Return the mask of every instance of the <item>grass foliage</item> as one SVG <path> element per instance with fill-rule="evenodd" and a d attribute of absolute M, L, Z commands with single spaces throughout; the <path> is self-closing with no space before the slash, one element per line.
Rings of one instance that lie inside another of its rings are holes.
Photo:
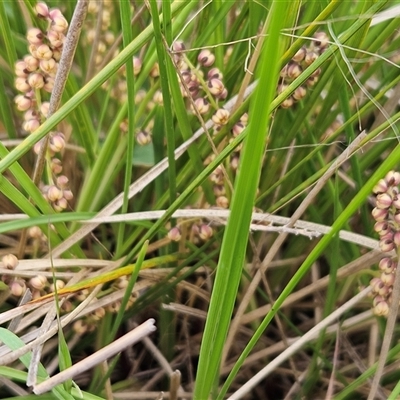
<path fill-rule="evenodd" d="M 399 5 L 394 1 L 353 2 L 333 1 L 204 2 L 166 1 L 48 1 L 48 7 L 62 12 L 70 27 L 57 73 L 46 75 L 44 85 L 54 82 L 53 92 L 38 88 L 20 93 L 25 84 L 34 85 L 35 67 L 17 79 L 18 62 L 35 49 L 28 49 L 27 33 L 33 26 L 47 32 L 64 23 L 55 10 L 50 13 L 51 24 L 38 16 L 35 0 L 0 1 L 0 250 L 3 261 L 0 265 L 0 397 L 30 399 L 198 399 L 331 399 L 397 398 L 400 392 L 398 329 L 386 333 L 386 318 L 374 316 L 368 286 L 382 256 L 374 230 L 372 190 L 380 178 L 399 166 Z M 64 379 L 41 395 L 41 382 L 83 360 L 89 369 Z M 90 355 L 130 336 L 124 351 L 89 366 Z M 383 338 L 394 333 L 381 380 L 380 371 L 371 387 Z M 157 330 L 141 331 L 154 320 Z M 50 100 L 49 115 L 39 110 Z M 17 105 L 28 102 L 30 106 L 18 111 Z M 61 76 L 63 61 L 69 73 Z M 68 43 L 72 46 L 71 56 L 66 56 Z M 57 46 L 52 56 L 58 63 Z"/>

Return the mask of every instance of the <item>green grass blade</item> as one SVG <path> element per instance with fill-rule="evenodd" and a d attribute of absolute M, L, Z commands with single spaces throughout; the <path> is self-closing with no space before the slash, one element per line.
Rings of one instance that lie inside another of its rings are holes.
<path fill-rule="evenodd" d="M 261 54 L 260 67 L 258 71 L 259 81 L 253 100 L 250 104 L 249 114 L 253 116 L 250 120 L 248 134 L 245 142 L 231 206 L 231 215 L 228 222 L 223 240 L 219 261 L 201 348 L 194 395 L 194 399 L 207 399 L 211 393 L 213 386 L 217 381 L 222 353 L 236 296 L 246 251 L 251 215 L 260 174 L 260 168 L 265 145 L 265 140 L 270 117 L 271 103 L 274 97 L 280 67 L 279 60 L 283 54 L 285 41 L 281 38 L 281 31 L 289 21 L 288 14 L 292 16 L 292 11 L 296 12 L 299 3 L 274 2 L 268 17 L 268 35 Z"/>

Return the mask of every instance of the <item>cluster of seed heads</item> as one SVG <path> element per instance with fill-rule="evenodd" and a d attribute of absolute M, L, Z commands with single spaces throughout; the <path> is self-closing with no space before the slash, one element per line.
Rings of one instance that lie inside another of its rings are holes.
<path fill-rule="evenodd" d="M 15 88 L 23 94 L 16 95 L 15 102 L 18 110 L 24 112 L 24 118 L 23 129 L 29 133 L 34 132 L 44 121 L 48 117 L 49 104 L 48 99 L 52 91 L 60 57 L 65 39 L 65 35 L 69 24 L 59 9 L 49 9 L 45 3 L 40 2 L 35 7 L 37 18 L 46 21 L 47 27 L 45 33 L 37 28 L 29 28 L 27 35 L 29 54 L 15 64 Z M 42 184 L 42 191 L 45 198 L 52 204 L 54 209 L 59 212 L 66 209 L 69 201 L 73 199 L 73 194 L 68 188 L 68 178 L 61 174 L 63 168 L 60 156 L 65 148 L 65 135 L 57 130 L 49 133 L 49 143 L 46 159 L 51 172 L 48 178 L 49 184 Z M 39 141 L 34 147 L 35 154 L 39 154 L 43 141 Z"/>
<path fill-rule="evenodd" d="M 314 40 L 310 42 L 310 46 L 300 48 L 288 63 L 282 69 L 280 73 L 281 80 L 277 90 L 279 94 L 286 90 L 287 86 L 301 74 L 305 68 L 306 68 L 316 61 L 319 56 L 327 49 L 329 43 L 329 39 L 325 32 L 317 32 L 314 36 Z M 288 108 L 294 105 L 298 101 L 304 98 L 307 93 L 307 88 L 315 85 L 321 73 L 321 69 L 319 67 L 307 80 L 304 85 L 299 86 L 292 94 L 281 103 L 281 108 Z"/>
<path fill-rule="evenodd" d="M 378 182 L 373 191 L 376 195 L 376 203 L 375 207 L 372 211 L 372 215 L 376 222 L 373 229 L 379 234 L 379 246 L 382 252 L 389 253 L 395 250 L 397 253 L 400 248 L 400 196 L 399 192 L 400 178 L 400 172 L 390 171 L 385 177 Z M 387 316 L 391 299 L 397 266 L 398 262 L 388 255 L 379 262 L 379 268 L 381 272 L 380 276 L 372 279 L 369 285 L 372 287 L 373 301 L 373 310 L 376 315 Z"/>

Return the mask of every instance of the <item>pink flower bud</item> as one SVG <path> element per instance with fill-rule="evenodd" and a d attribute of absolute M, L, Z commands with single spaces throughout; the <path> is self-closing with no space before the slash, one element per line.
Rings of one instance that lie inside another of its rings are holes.
<path fill-rule="evenodd" d="M 136 139 L 139 144 L 143 146 L 149 144 L 151 141 L 151 135 L 145 131 L 143 130 L 136 135 Z"/>
<path fill-rule="evenodd" d="M 74 197 L 72 191 L 68 189 L 64 190 L 63 189 L 64 197 L 67 201 L 71 201 Z"/>
<path fill-rule="evenodd" d="M 46 73 L 50 75 L 54 75 L 55 76 L 57 69 L 57 65 L 56 61 L 52 58 L 48 60 L 41 60 L 39 65 L 41 70 Z"/>
<path fill-rule="evenodd" d="M 27 121 L 23 124 L 23 129 L 27 132 L 33 133 L 35 130 L 39 128 L 40 124 L 40 122 L 36 119 L 32 119 Z"/>
<path fill-rule="evenodd" d="M 229 207 L 229 201 L 227 197 L 225 196 L 220 196 L 216 198 L 216 205 L 221 208 L 226 209 Z"/>
<path fill-rule="evenodd" d="M 400 247 L 400 231 L 396 231 L 394 234 L 393 238 L 394 244 L 395 242 L 396 247 Z"/>
<path fill-rule="evenodd" d="M 204 241 L 205 241 L 211 238 L 213 234 L 213 230 L 209 225 L 203 224 L 199 226 L 199 237 Z"/>
<path fill-rule="evenodd" d="M 62 212 L 63 210 L 67 209 L 68 205 L 68 203 L 67 201 L 64 197 L 58 200 L 53 204 L 53 208 L 58 212 Z"/>
<path fill-rule="evenodd" d="M 41 112 L 43 116 L 47 118 L 49 110 L 49 104 L 50 106 L 49 102 L 44 102 L 41 104 L 40 111 Z"/>
<path fill-rule="evenodd" d="M 393 240 L 387 239 L 381 239 L 379 242 L 379 246 L 382 252 L 388 252 L 392 251 L 395 247 L 395 242 L 394 244 Z"/>
<path fill-rule="evenodd" d="M 31 108 L 32 104 L 32 100 L 27 97 L 22 95 L 18 95 L 15 99 L 15 103 L 19 111 L 25 111 Z"/>
<path fill-rule="evenodd" d="M 376 198 L 376 207 L 382 209 L 388 209 L 392 204 L 392 198 L 389 194 L 385 192 L 385 193 L 378 194 Z"/>
<path fill-rule="evenodd" d="M 371 213 L 373 217 L 376 221 L 382 221 L 386 220 L 388 213 L 386 209 L 382 209 L 375 207 L 371 212 Z"/>
<path fill-rule="evenodd" d="M 302 69 L 300 65 L 295 62 L 289 62 L 286 72 L 287 76 L 290 80 L 293 80 L 298 77 L 302 73 Z"/>
<path fill-rule="evenodd" d="M 395 274 L 391 273 L 387 273 L 383 272 L 380 277 L 383 283 L 387 286 L 393 286 L 394 281 L 395 279 Z"/>
<path fill-rule="evenodd" d="M 280 105 L 282 108 L 287 109 L 293 106 L 294 102 L 294 98 L 290 96 L 291 97 L 289 97 L 282 101 L 282 103 Z"/>
<path fill-rule="evenodd" d="M 315 46 L 320 48 L 323 49 L 327 47 L 329 43 L 329 39 L 328 35 L 324 32 L 323 31 L 319 31 L 314 34 L 314 39 L 315 37 L 314 44 Z"/>
<path fill-rule="evenodd" d="M 61 199 L 63 197 L 63 193 L 62 190 L 61 190 L 54 185 L 52 185 L 48 188 L 47 195 L 49 201 L 54 202 Z"/>
<path fill-rule="evenodd" d="M 225 187 L 222 185 L 214 185 L 213 187 L 213 191 L 216 197 L 225 195 L 226 193 Z"/>
<path fill-rule="evenodd" d="M 28 78 L 28 82 L 30 86 L 34 89 L 39 89 L 43 88 L 44 84 L 44 79 L 42 74 L 38 73 L 31 73 Z"/>
<path fill-rule="evenodd" d="M 46 286 L 47 282 L 47 278 L 45 276 L 41 275 L 37 275 L 37 276 L 31 278 L 29 281 L 30 286 L 35 289 L 39 290 L 43 290 Z"/>
<path fill-rule="evenodd" d="M 51 169 L 54 174 L 60 174 L 62 171 L 62 165 L 61 160 L 60 160 L 57 158 L 53 158 L 51 161 Z"/>
<path fill-rule="evenodd" d="M 152 78 L 156 78 L 160 76 L 159 65 L 158 63 L 155 63 L 152 67 L 150 71 L 150 75 Z"/>
<path fill-rule="evenodd" d="M 27 78 L 17 77 L 14 84 L 16 89 L 21 92 L 24 93 L 25 93 L 31 90 L 31 87 L 27 81 Z"/>
<path fill-rule="evenodd" d="M 298 86 L 300 87 L 296 88 L 292 95 L 293 98 L 298 101 L 302 99 L 306 96 L 307 92 L 305 88 L 302 86 Z"/>
<path fill-rule="evenodd" d="M 384 272 L 387 273 L 393 273 L 396 268 L 396 266 L 394 262 L 388 257 L 383 257 L 379 263 L 379 269 Z"/>
<path fill-rule="evenodd" d="M 396 171 L 390 171 L 386 174 L 385 179 L 386 183 L 387 181 L 388 186 L 396 186 L 400 184 L 400 173 Z"/>
<path fill-rule="evenodd" d="M 232 133 L 234 137 L 236 137 L 240 135 L 243 131 L 244 130 L 244 126 L 243 123 L 239 122 L 232 127 Z"/>
<path fill-rule="evenodd" d="M 214 78 L 209 81 L 208 82 L 208 86 L 209 90 L 212 95 L 217 96 L 221 94 L 225 88 L 221 80 Z"/>
<path fill-rule="evenodd" d="M 217 125 L 226 125 L 229 119 L 230 114 L 228 110 L 222 109 L 218 109 L 214 115 L 212 117 L 212 121 Z"/>
<path fill-rule="evenodd" d="M 51 30 L 62 33 L 66 32 L 68 28 L 68 23 L 66 19 L 61 15 L 60 14 L 54 17 L 52 17 L 52 10 L 50 13 L 50 17 L 52 20 L 51 26 Z"/>
<path fill-rule="evenodd" d="M 37 28 L 30 28 L 27 33 L 27 39 L 30 44 L 37 45 L 37 46 L 42 44 L 43 38 L 44 36 L 41 30 Z"/>
<path fill-rule="evenodd" d="M 49 146 L 52 151 L 56 153 L 61 151 L 64 150 L 65 146 L 65 139 L 63 134 L 61 133 L 56 133 L 51 136 L 49 142 Z"/>
<path fill-rule="evenodd" d="M 26 285 L 24 281 L 20 279 L 14 281 L 9 285 L 10 287 L 11 294 L 17 297 L 20 297 L 25 293 L 26 289 Z"/>
<path fill-rule="evenodd" d="M 54 78 L 49 76 L 47 78 L 46 76 L 45 84 L 43 88 L 46 92 L 51 93 L 54 87 Z"/>
<path fill-rule="evenodd" d="M 140 72 L 142 67 L 142 63 L 141 59 L 137 57 L 133 57 L 133 61 L 134 75 L 137 76 Z"/>
<path fill-rule="evenodd" d="M 8 269 L 13 270 L 15 269 L 19 262 L 17 257 L 15 255 L 11 254 L 8 254 L 4 256 L 3 255 L 2 260 L 4 268 Z"/>
<path fill-rule="evenodd" d="M 198 56 L 198 61 L 202 66 L 209 67 L 215 62 L 215 55 L 211 53 L 211 51 L 207 49 L 203 49 Z"/>
<path fill-rule="evenodd" d="M 389 312 L 389 306 L 387 302 L 385 301 L 381 301 L 383 302 L 379 302 L 373 309 L 373 313 L 378 316 L 387 316 Z"/>
<path fill-rule="evenodd" d="M 312 64 L 318 57 L 318 56 L 319 55 L 314 52 L 308 52 L 305 57 L 304 60 L 305 64 L 308 66 Z"/>
<path fill-rule="evenodd" d="M 154 95 L 153 97 L 153 101 L 160 106 L 164 105 L 163 104 L 163 96 L 161 91 L 159 90 L 157 90 Z"/>
<path fill-rule="evenodd" d="M 15 75 L 18 77 L 27 79 L 25 78 L 28 76 L 29 72 L 27 69 L 27 66 L 25 62 L 20 60 L 16 62 L 15 67 Z"/>
<path fill-rule="evenodd" d="M 46 4 L 42 2 L 40 2 L 36 4 L 35 8 L 36 14 L 37 12 L 37 17 L 42 18 L 47 18 L 49 15 L 49 10 Z"/>
<path fill-rule="evenodd" d="M 51 57 L 52 59 L 53 53 L 51 49 L 50 49 L 48 45 L 44 44 L 38 46 L 36 52 L 37 50 L 37 58 L 41 60 L 49 60 Z"/>
<path fill-rule="evenodd" d="M 209 80 L 213 79 L 217 79 L 221 80 L 223 79 L 223 75 L 221 71 L 217 68 L 216 67 L 212 68 L 208 71 L 207 76 Z"/>
<path fill-rule="evenodd" d="M 29 228 L 27 232 L 29 237 L 33 239 L 41 239 L 42 235 L 42 233 L 41 229 L 37 226 L 32 226 L 34 227 Z"/>
<path fill-rule="evenodd" d="M 24 57 L 24 61 L 26 65 L 26 70 L 30 72 L 35 72 L 38 68 L 39 64 L 39 60 L 33 56 L 32 55 L 28 55 Z"/>
<path fill-rule="evenodd" d="M 174 228 L 170 229 L 167 235 L 168 238 L 172 241 L 176 242 L 180 241 L 181 237 L 181 233 L 179 228 L 177 227 L 172 227 Z"/>
<path fill-rule="evenodd" d="M 303 46 L 302 48 L 300 48 L 292 58 L 292 60 L 296 62 L 300 62 L 304 60 L 306 54 L 306 50 Z"/>
<path fill-rule="evenodd" d="M 382 179 L 381 178 L 375 186 L 374 185 L 373 192 L 376 194 L 378 194 L 386 192 L 388 190 L 388 186 L 386 180 Z"/>
<path fill-rule="evenodd" d="M 194 102 L 194 105 L 196 109 L 201 115 L 206 114 L 209 110 L 210 106 L 208 101 L 206 100 L 208 99 L 203 98 L 199 97 L 201 98 L 197 98 Z M 193 106 L 191 106 L 193 112 Z"/>

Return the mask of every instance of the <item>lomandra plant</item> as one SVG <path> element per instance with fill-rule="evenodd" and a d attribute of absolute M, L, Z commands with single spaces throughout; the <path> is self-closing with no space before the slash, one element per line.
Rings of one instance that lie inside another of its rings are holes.
<path fill-rule="evenodd" d="M 17 2 L 0 2 L 0 197 L 2 214 L 0 224 L 0 352 L 1 398 L 109 399 L 114 398 L 179 399 L 376 398 L 398 398 L 396 307 L 400 288 L 396 287 L 399 173 L 395 172 L 400 154 L 397 104 L 399 48 L 397 7 L 382 0 L 367 2 L 211 2 L 48 1 L 25 0 Z"/>

